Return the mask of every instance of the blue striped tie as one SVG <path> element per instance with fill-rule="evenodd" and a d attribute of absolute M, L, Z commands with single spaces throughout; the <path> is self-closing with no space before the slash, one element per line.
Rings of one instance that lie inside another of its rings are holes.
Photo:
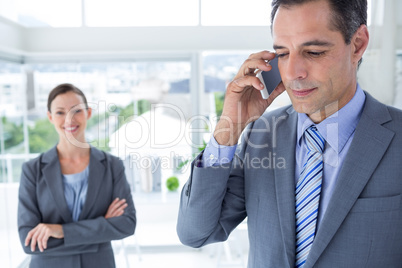
<path fill-rule="evenodd" d="M 318 131 L 315 126 L 311 126 L 305 131 L 304 136 L 308 151 L 307 157 L 307 161 L 304 165 L 299 179 L 296 186 L 295 197 L 296 195 L 296 260 L 295 267 L 302 267 L 305 263 L 314 239 L 316 230 L 316 224 L 321 190 L 323 169 L 323 162 L 322 153 L 324 149 L 325 140 Z"/>

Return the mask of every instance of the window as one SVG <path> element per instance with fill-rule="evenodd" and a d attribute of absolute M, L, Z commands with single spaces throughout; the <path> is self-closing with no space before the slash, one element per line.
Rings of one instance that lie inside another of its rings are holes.
<path fill-rule="evenodd" d="M 402 109 L 402 52 L 401 52 L 397 55 L 396 62 L 396 89 L 394 102 L 394 106 L 400 109 Z"/>
<path fill-rule="evenodd" d="M 130 0 L 86 0 L 86 25 L 93 27 L 116 27 L 139 26 L 194 26 L 198 24 L 198 0 L 173 0 L 169 1 L 159 0 L 136 1 Z"/>
<path fill-rule="evenodd" d="M 12 64 L 0 63 L 0 142 L 0 146 L 1 154 L 20 153 L 25 153 L 24 146 L 24 141 L 23 120 L 25 103 L 24 102 L 25 98 L 21 98 L 21 96 L 25 96 L 23 85 L 23 76 L 21 66 L 16 64 Z"/>
<path fill-rule="evenodd" d="M 234 78 L 242 64 L 247 59 L 251 52 L 247 52 L 243 51 L 244 52 L 221 53 L 223 52 L 204 52 L 203 54 L 204 76 L 205 94 L 209 94 L 210 111 L 207 113 L 214 114 L 218 117 L 221 115 L 223 107 L 223 102 L 227 84 Z M 270 110 L 290 104 L 290 100 L 287 94 L 283 93 L 274 101 L 268 109 Z"/>
<path fill-rule="evenodd" d="M 81 0 L 60 0 L 56 1 L 48 0 L 38 0 L 34 1 L 26 0 L 16 0 L 18 14 L 15 20 L 26 27 L 80 27 L 82 23 L 81 22 L 82 13 L 81 8 Z"/>
<path fill-rule="evenodd" d="M 201 24 L 205 26 L 261 26 L 270 25 L 270 21 L 271 1 L 263 0 L 250 0 L 246 2 L 241 0 L 221 0 L 217 1 L 213 0 L 201 0 Z"/>
<path fill-rule="evenodd" d="M 21 66 L 18 64 L 0 63 L 0 210 L 2 213 L 0 221 L 1 246 L 0 257 L 3 267 L 15 267 L 22 262 L 25 256 L 19 244 L 19 239 L 17 233 L 17 205 L 18 183 L 21 172 L 21 166 L 25 159 L 24 155 L 25 151 L 24 140 L 24 115 L 25 99 L 25 95 L 23 83 L 25 81 Z"/>
<path fill-rule="evenodd" d="M 155 26 L 260 26 L 270 25 L 271 1 L 259 0 L 250 0 L 246 2 L 239 0 L 174 0 L 170 1 L 156 0 L 143 1 L 135 0 L 84 0 L 84 14 L 82 14 L 82 6 L 83 0 L 63 0 L 59 1 L 45 0 L 32 1 L 28 0 L 0 0 L 0 15 L 28 27 L 79 27 L 83 25 L 93 27 L 122 27 Z M 371 17 L 372 1 L 368 1 L 368 25 L 370 26 L 372 21 Z M 376 16 L 374 23 L 381 23 L 383 16 Z M 379 0 L 375 9 L 383 9 L 383 3 Z M 399 15 L 398 20 L 401 26 L 401 19 Z M 86 18 L 83 24 L 82 18 Z M 400 5 L 399 1 L 395 4 Z"/>

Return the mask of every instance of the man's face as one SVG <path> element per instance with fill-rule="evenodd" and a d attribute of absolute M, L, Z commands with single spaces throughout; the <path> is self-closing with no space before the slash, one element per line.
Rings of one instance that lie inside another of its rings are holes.
<path fill-rule="evenodd" d="M 279 58 L 279 68 L 283 82 L 290 97 L 295 110 L 300 113 L 306 113 L 315 122 L 320 122 L 346 105 L 354 95 L 356 88 L 356 72 L 357 64 L 354 59 L 352 45 L 346 45 L 341 32 L 330 29 L 330 5 L 324 0 L 319 1 L 312 1 L 305 4 L 295 5 L 288 8 L 279 7 L 273 22 L 273 35 L 274 47 Z"/>

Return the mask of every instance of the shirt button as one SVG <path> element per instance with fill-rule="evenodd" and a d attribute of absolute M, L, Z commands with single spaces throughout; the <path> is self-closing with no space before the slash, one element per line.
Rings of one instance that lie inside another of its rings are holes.
<path fill-rule="evenodd" d="M 214 160 L 215 158 L 216 157 L 212 154 L 210 154 L 209 158 L 210 160 Z"/>

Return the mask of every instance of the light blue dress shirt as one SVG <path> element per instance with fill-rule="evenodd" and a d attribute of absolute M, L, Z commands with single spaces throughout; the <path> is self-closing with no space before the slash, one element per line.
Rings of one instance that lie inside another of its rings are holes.
<path fill-rule="evenodd" d="M 72 216 L 74 222 L 78 221 L 80 215 L 84 204 L 86 199 L 87 191 L 88 187 L 89 165 L 88 165 L 85 170 L 79 173 L 73 174 L 63 174 L 64 193 L 67 204 Z"/>
<path fill-rule="evenodd" d="M 331 197 L 341 168 L 354 136 L 354 132 L 359 121 L 365 102 L 365 94 L 358 84 L 357 89 L 353 98 L 343 107 L 337 112 L 316 125 L 317 128 L 326 141 L 323 157 L 324 166 L 322 187 L 317 226 L 322 219 Z M 230 162 L 233 158 L 237 145 L 231 146 L 227 146 L 219 145 L 212 135 L 210 140 L 202 156 L 202 166 L 206 167 L 211 166 L 215 166 Z M 304 139 L 302 139 L 305 130 L 311 125 L 315 125 L 306 114 L 299 113 L 297 125 L 297 140 L 295 156 L 296 156 L 295 181 L 299 179 L 300 173 L 304 164 L 307 160 L 307 150 Z"/>
<path fill-rule="evenodd" d="M 324 138 L 326 142 L 323 157 L 324 166 L 323 171 L 323 177 L 318 217 L 318 224 L 322 220 L 336 184 L 337 179 L 354 136 L 354 133 L 362 112 L 365 101 L 365 94 L 358 84 L 356 92 L 352 100 L 337 112 L 316 125 L 317 129 Z M 305 130 L 310 126 L 314 124 L 306 114 L 299 113 L 298 117 L 296 155 L 296 166 L 295 173 L 296 183 L 299 178 L 303 166 L 307 159 L 307 150 L 304 137 L 302 138 Z"/>

